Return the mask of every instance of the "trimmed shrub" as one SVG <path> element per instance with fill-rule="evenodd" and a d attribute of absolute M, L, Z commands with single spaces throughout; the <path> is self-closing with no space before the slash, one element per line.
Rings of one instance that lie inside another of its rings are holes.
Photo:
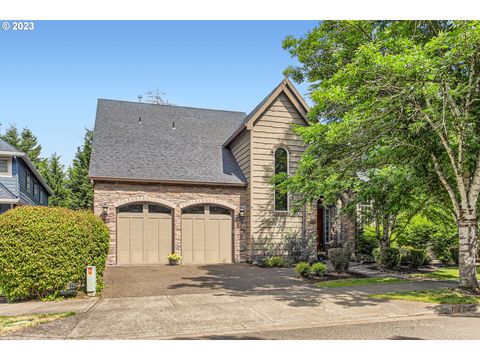
<path fill-rule="evenodd" d="M 85 269 L 87 265 L 96 266 L 97 274 L 97 289 L 101 290 L 103 286 L 102 276 L 104 270 L 109 247 L 109 233 L 108 229 L 99 218 L 89 211 L 74 211 L 61 208 L 21 206 L 0 215 L 0 289 L 9 301 L 20 299 L 51 299 L 56 297 L 72 283 L 82 286 L 85 284 Z"/>
<path fill-rule="evenodd" d="M 305 278 L 309 278 L 311 275 L 311 267 L 309 263 L 305 262 L 300 262 L 296 265 L 295 270 L 295 271 L 300 277 Z"/>
<path fill-rule="evenodd" d="M 416 269 L 423 265 L 425 261 L 426 254 L 425 250 L 421 249 L 416 249 L 410 246 L 407 246 L 400 248 L 400 263 L 402 266 L 406 266 L 412 269 Z"/>
<path fill-rule="evenodd" d="M 381 249 L 378 258 L 377 262 L 378 266 L 384 269 L 392 269 L 396 267 L 400 264 L 400 250 L 397 248 L 384 248 L 386 249 Z"/>
<path fill-rule="evenodd" d="M 315 262 L 317 263 L 312 264 L 310 268 L 310 273 L 312 276 L 316 276 L 320 277 L 325 276 L 327 272 L 327 268 L 326 264 L 319 262 Z"/>
<path fill-rule="evenodd" d="M 289 266 L 289 262 L 284 258 L 280 256 L 272 256 L 272 257 L 265 259 L 264 264 L 267 267 L 284 267 Z"/>
<path fill-rule="evenodd" d="M 351 254 L 351 253 L 350 249 L 346 248 L 333 248 L 329 249 L 328 254 L 330 261 L 331 261 L 334 268 L 337 272 L 339 272 L 343 273 L 348 271 Z"/>

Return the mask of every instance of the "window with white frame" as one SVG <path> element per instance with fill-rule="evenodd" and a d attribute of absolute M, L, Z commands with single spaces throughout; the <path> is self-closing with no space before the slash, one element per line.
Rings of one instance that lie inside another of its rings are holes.
<path fill-rule="evenodd" d="M 289 155 L 287 149 L 280 147 L 275 150 L 274 156 L 275 166 L 275 175 L 282 175 L 280 174 L 288 175 L 289 169 Z M 288 197 L 288 193 L 280 191 L 275 184 L 274 195 L 274 211 L 288 211 L 289 203 Z"/>
<path fill-rule="evenodd" d="M 10 176 L 11 174 L 11 163 L 10 159 L 6 158 L 0 158 L 0 176 Z"/>

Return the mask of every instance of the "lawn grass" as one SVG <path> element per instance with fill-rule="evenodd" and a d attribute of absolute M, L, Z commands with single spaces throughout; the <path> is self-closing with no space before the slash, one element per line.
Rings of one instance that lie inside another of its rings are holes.
<path fill-rule="evenodd" d="M 423 302 L 443 304 L 480 304 L 480 296 L 476 295 L 472 295 L 464 293 L 457 289 L 437 289 L 433 290 L 415 291 L 397 293 L 376 294 L 368 296 L 372 298 L 396 300 L 405 300 Z"/>
<path fill-rule="evenodd" d="M 379 284 L 383 284 L 400 283 L 408 281 L 406 280 L 397 278 L 389 277 L 385 277 L 383 278 L 356 278 L 335 280 L 325 281 L 316 283 L 315 286 L 321 288 L 333 288 L 349 286 L 372 285 Z"/>
<path fill-rule="evenodd" d="M 459 271 L 457 267 L 443 267 L 433 272 L 427 273 L 425 273 L 411 274 L 410 277 L 417 278 L 423 278 L 443 280 L 458 280 L 459 276 Z M 477 266 L 477 277 L 480 281 L 480 266 Z"/>
<path fill-rule="evenodd" d="M 0 335 L 12 332 L 17 331 L 24 328 L 34 326 L 43 323 L 71 316 L 75 314 L 74 312 L 63 312 L 65 313 L 47 314 L 34 314 L 30 315 L 8 316 L 0 316 Z"/>

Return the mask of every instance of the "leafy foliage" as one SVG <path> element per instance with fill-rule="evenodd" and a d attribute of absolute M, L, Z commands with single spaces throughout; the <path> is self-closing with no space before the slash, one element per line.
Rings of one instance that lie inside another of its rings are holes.
<path fill-rule="evenodd" d="M 65 206 L 68 193 L 66 187 L 66 179 L 65 175 L 64 166 L 60 162 L 60 157 L 54 153 L 47 161 L 46 170 L 43 175 L 46 182 L 50 188 L 53 192 L 53 195 L 49 197 L 49 205 L 54 206 Z"/>
<path fill-rule="evenodd" d="M 88 174 L 93 136 L 93 131 L 86 129 L 86 132 L 83 145 L 77 148 L 77 152 L 73 161 L 73 165 L 68 170 L 68 175 L 67 188 L 69 192 L 69 196 L 67 200 L 67 206 L 72 209 L 93 209 L 93 186 L 88 178 Z"/>
<path fill-rule="evenodd" d="M 275 257 L 283 257 L 288 264 L 293 264 L 304 261 L 305 262 L 310 262 L 315 258 L 316 236 L 314 232 L 308 232 L 304 238 L 299 232 L 291 231 L 284 236 L 283 241 L 278 241 L 266 240 L 263 244 L 264 252 L 261 259 L 255 259 L 264 265 L 268 258 Z"/>
<path fill-rule="evenodd" d="M 328 250 L 328 256 L 334 268 L 337 272 L 344 273 L 348 271 L 350 259 L 351 257 L 351 252 L 349 248 L 332 248 Z"/>
<path fill-rule="evenodd" d="M 279 256 L 272 256 L 272 257 L 265 259 L 264 265 L 267 267 L 284 267 L 289 266 L 289 261 L 284 258 L 285 257 Z"/>
<path fill-rule="evenodd" d="M 356 250 L 357 254 L 367 255 L 371 255 L 373 250 L 379 246 L 379 240 L 375 231 L 374 227 L 370 225 L 366 225 L 362 227 L 362 231 L 357 241 L 356 246 Z"/>
<path fill-rule="evenodd" d="M 91 212 L 81 211 L 72 211 L 67 209 L 51 207 L 25 207 L 18 207 L 0 215 L 0 286 L 1 290 L 9 301 L 20 299 L 50 299 L 55 297 L 71 283 L 83 284 L 85 280 L 85 269 L 87 265 L 97 266 L 97 285 L 100 290 L 103 283 L 102 278 L 109 246 L 109 231 L 102 221 Z"/>
<path fill-rule="evenodd" d="M 27 154 L 33 165 L 39 170 L 42 175 L 46 172 L 46 159 L 41 157 L 41 152 L 42 146 L 38 143 L 38 139 L 32 132 L 28 127 L 24 127 L 20 133 L 15 125 L 10 125 L 7 129 L 5 133 L 1 137 L 5 141 L 19 150 Z"/>
<path fill-rule="evenodd" d="M 408 267 L 412 269 L 417 269 L 424 264 L 427 256 L 426 251 L 422 249 L 416 249 L 410 246 L 400 247 L 400 265 Z"/>
<path fill-rule="evenodd" d="M 317 263 L 312 264 L 310 268 L 310 273 L 312 276 L 321 277 L 325 276 L 327 273 L 327 268 L 326 264 L 319 262 L 315 262 Z"/>
<path fill-rule="evenodd" d="M 322 195 L 330 201 L 347 189 L 363 193 L 362 178 L 385 185 L 372 187 L 373 193 L 366 192 L 373 203 L 373 215 L 382 231 L 380 245 L 385 248 L 389 245 L 389 236 L 395 229 L 399 212 L 408 210 L 415 214 L 424 202 L 433 199 L 448 208 L 457 221 L 462 252 L 459 259 L 461 271 L 460 283 L 462 287 L 477 288 L 474 263 L 477 237 L 472 229 L 477 223 L 478 200 L 480 193 L 480 60 L 480 21 L 324 21 L 301 38 L 287 37 L 282 45 L 300 62 L 299 66 L 286 68 L 285 74 L 297 81 L 311 82 L 311 97 L 315 104 L 310 113 L 311 126 L 296 129 L 308 145 L 297 172 L 285 185 L 294 193 L 300 194 L 308 202 Z M 386 208 L 376 211 L 375 207 L 383 204 Z M 402 189 L 407 201 L 401 197 Z"/>
<path fill-rule="evenodd" d="M 400 264 L 400 252 L 398 248 L 395 248 L 391 247 L 393 248 L 388 248 L 380 249 L 380 251 L 377 260 L 378 266 L 384 269 L 393 269 L 399 266 Z"/>
<path fill-rule="evenodd" d="M 295 270 L 295 271 L 300 277 L 304 278 L 308 278 L 311 276 L 311 272 L 310 265 L 308 262 L 300 262 L 296 265 Z"/>

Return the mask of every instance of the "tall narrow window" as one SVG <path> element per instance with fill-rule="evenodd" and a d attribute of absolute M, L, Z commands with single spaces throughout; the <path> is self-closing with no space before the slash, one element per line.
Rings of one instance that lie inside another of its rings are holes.
<path fill-rule="evenodd" d="M 30 174 L 27 170 L 26 173 L 26 191 L 29 192 L 31 191 L 31 179 Z"/>
<path fill-rule="evenodd" d="M 289 166 L 288 165 L 288 151 L 283 148 L 276 149 L 274 154 L 275 162 L 275 175 L 283 174 L 288 175 Z M 284 193 L 280 192 L 276 187 L 274 193 L 274 211 L 288 211 L 288 193 Z"/>

